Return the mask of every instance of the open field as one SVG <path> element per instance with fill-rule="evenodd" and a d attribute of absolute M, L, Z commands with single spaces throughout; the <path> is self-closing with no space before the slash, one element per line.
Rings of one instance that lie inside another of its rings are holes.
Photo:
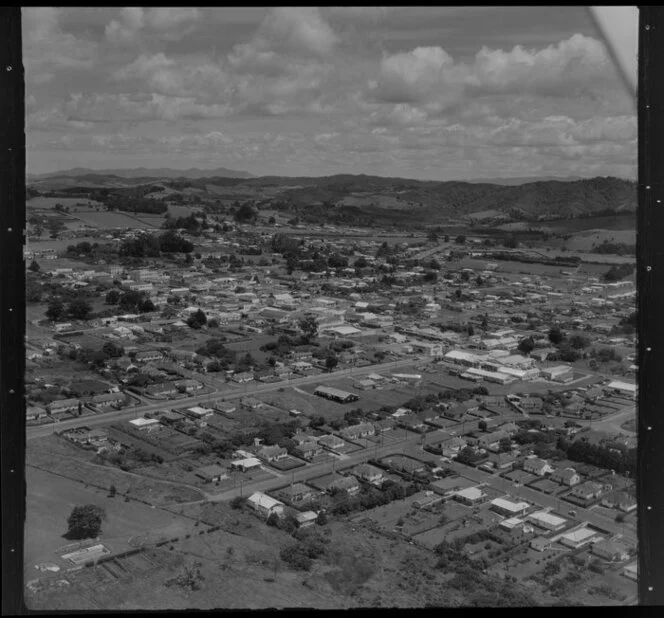
<path fill-rule="evenodd" d="M 68 530 L 66 521 L 73 507 L 78 505 L 95 504 L 105 509 L 108 518 L 103 522 L 100 540 L 114 552 L 130 549 L 129 539 L 137 535 L 147 533 L 168 538 L 188 531 L 192 527 L 193 522 L 133 501 L 127 503 L 119 496 L 108 498 L 108 492 L 28 466 L 26 472 L 27 497 L 26 502 L 25 565 L 29 573 L 35 563 L 42 561 L 54 561 L 56 549 L 72 543 L 61 536 Z"/>
<path fill-rule="evenodd" d="M 85 210 L 81 210 L 73 214 L 85 223 L 101 228 L 136 228 L 138 223 L 134 218 L 121 212 L 116 212 Z"/>
<path fill-rule="evenodd" d="M 61 204 L 66 207 L 69 207 L 72 212 L 77 208 L 81 210 L 79 205 L 94 206 L 102 207 L 103 205 L 99 202 L 83 197 L 76 197 L 72 198 L 62 197 L 51 197 L 37 196 L 26 201 L 26 206 L 28 211 L 35 209 L 54 209 L 56 204 Z"/>

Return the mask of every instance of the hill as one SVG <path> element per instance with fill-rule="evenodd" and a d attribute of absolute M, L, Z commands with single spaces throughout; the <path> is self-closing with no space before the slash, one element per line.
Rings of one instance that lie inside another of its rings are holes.
<path fill-rule="evenodd" d="M 209 177 L 248 178 L 253 176 L 247 172 L 231 170 L 223 167 L 206 170 L 195 168 L 180 170 L 169 168 L 159 168 L 151 169 L 143 167 L 128 169 L 107 169 L 97 170 L 79 167 L 68 170 L 36 175 L 32 174 L 27 175 L 28 181 L 58 178 L 103 177 L 112 176 L 125 179 L 136 178 L 164 178 L 175 179 L 179 178 L 194 179 Z"/>
<path fill-rule="evenodd" d="M 115 174 L 92 173 L 54 176 L 29 182 L 30 189 L 52 197 L 85 197 L 105 202 L 121 196 L 124 201 L 138 199 L 204 207 L 219 211 L 246 201 L 260 209 L 277 210 L 289 213 L 305 222 L 331 222 L 357 224 L 370 220 L 401 225 L 480 221 L 487 224 L 581 218 L 635 213 L 637 201 L 636 185 L 634 181 L 608 177 L 573 180 L 547 180 L 515 185 L 504 185 L 476 182 L 424 181 L 361 175 L 338 175 L 326 177 L 263 177 L 241 178 L 218 175 L 187 179 L 182 177 L 175 179 L 143 175 L 157 172 L 138 168 L 134 176 L 126 178 Z"/>

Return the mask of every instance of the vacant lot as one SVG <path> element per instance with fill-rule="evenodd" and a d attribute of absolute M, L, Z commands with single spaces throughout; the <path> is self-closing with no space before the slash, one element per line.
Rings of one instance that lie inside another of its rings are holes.
<path fill-rule="evenodd" d="M 107 518 L 103 525 L 100 540 L 115 552 L 130 548 L 129 541 L 133 536 L 147 533 L 165 535 L 167 539 L 189 530 L 193 522 L 133 501 L 127 503 L 119 496 L 110 499 L 107 491 L 96 489 L 46 471 L 26 467 L 26 504 L 25 561 L 26 568 L 34 575 L 33 565 L 42 561 L 54 561 L 56 549 L 72 543 L 61 536 L 68 530 L 66 520 L 75 505 L 95 504 L 105 509 Z"/>
<path fill-rule="evenodd" d="M 90 210 L 80 210 L 73 214 L 88 225 L 92 225 L 102 229 L 121 228 L 135 228 L 140 224 L 136 219 L 121 212 L 114 212 Z"/>

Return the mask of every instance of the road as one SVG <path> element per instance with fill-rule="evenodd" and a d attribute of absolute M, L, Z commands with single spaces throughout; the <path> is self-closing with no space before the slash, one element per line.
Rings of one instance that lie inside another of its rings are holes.
<path fill-rule="evenodd" d="M 221 399 L 230 400 L 272 392 L 284 388 L 331 381 L 344 377 L 354 377 L 376 372 L 387 373 L 406 366 L 412 366 L 415 362 L 420 363 L 427 362 L 432 359 L 418 360 L 404 359 L 381 364 L 345 369 L 330 373 L 291 379 L 287 381 L 264 384 L 255 383 L 242 385 L 224 384 L 224 389 L 212 393 L 190 397 L 182 400 L 166 400 L 128 409 L 103 413 L 93 417 L 88 416 L 69 419 L 51 424 L 27 428 L 27 440 L 46 436 L 56 432 L 83 426 L 88 427 L 95 427 L 112 422 L 140 417 L 149 412 L 163 411 L 174 407 L 189 406 L 206 403 L 210 403 Z"/>
<path fill-rule="evenodd" d="M 622 424 L 629 420 L 636 418 L 636 407 L 632 406 L 616 413 L 608 416 L 600 420 L 589 423 L 585 423 L 592 429 L 598 431 L 603 431 L 620 434 L 620 433 L 632 436 L 636 436 L 636 432 L 625 429 L 621 427 Z"/>

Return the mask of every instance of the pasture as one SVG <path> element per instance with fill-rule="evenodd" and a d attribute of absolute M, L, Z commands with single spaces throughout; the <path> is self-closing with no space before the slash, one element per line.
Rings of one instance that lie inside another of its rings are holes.
<path fill-rule="evenodd" d="M 123 228 L 129 228 L 133 229 L 139 227 L 135 218 L 124 213 L 120 212 L 111 212 L 103 210 L 98 212 L 94 210 L 80 210 L 74 215 L 85 224 L 94 226 L 102 229 Z"/>
<path fill-rule="evenodd" d="M 54 551 L 72 542 L 61 537 L 67 530 L 67 519 L 74 507 L 92 503 L 105 509 L 107 516 L 103 522 L 100 540 L 115 552 L 131 548 L 129 542 L 132 537 L 146 533 L 164 535 L 169 538 L 189 531 L 194 523 L 175 515 L 132 501 L 126 502 L 119 495 L 113 498 L 108 497 L 108 491 L 95 488 L 55 474 L 27 466 L 26 471 L 26 512 L 24 565 L 33 573 L 33 565 L 39 562 L 52 561 L 57 557 Z"/>
<path fill-rule="evenodd" d="M 99 202 L 82 197 L 69 198 L 65 197 L 54 197 L 36 196 L 26 202 L 26 206 L 28 210 L 36 209 L 43 210 L 49 210 L 53 209 L 57 203 L 69 208 L 72 213 L 75 209 L 79 209 L 86 207 L 101 207 L 104 205 Z"/>

